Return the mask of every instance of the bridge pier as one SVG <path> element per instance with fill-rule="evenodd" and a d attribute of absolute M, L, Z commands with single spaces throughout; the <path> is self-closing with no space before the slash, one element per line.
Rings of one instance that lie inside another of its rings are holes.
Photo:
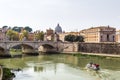
<path fill-rule="evenodd" d="M 5 49 L 1 54 L 0 52 L 0 57 L 11 57 L 9 49 Z"/>
<path fill-rule="evenodd" d="M 39 55 L 38 50 L 34 49 L 22 48 L 22 52 L 23 54 L 32 55 L 38 55 L 38 53 Z"/>

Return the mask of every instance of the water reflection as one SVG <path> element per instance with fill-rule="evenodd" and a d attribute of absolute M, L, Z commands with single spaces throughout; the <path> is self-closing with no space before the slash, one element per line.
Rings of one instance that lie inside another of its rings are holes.
<path fill-rule="evenodd" d="M 43 72 L 43 67 L 41 66 L 34 66 L 34 72 Z"/>
<path fill-rule="evenodd" d="M 0 59 L 0 64 L 2 64 L 6 66 L 6 67 L 13 68 L 19 68 L 23 71 L 15 72 L 16 76 L 17 77 L 13 79 L 16 80 L 120 80 L 119 73 L 120 75 L 120 58 L 106 58 L 94 57 L 78 56 L 68 55 L 64 55 L 58 54 L 60 55 L 44 55 L 36 56 L 26 57 L 10 59 Z M 88 71 L 84 70 L 85 65 L 90 61 L 100 64 L 101 70 L 98 72 L 92 71 Z"/>

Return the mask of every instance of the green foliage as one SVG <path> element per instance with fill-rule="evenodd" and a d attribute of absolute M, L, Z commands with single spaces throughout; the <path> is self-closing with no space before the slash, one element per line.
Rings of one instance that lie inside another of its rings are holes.
<path fill-rule="evenodd" d="M 23 29 L 29 32 L 33 31 L 31 30 L 33 29 L 28 26 L 27 26 Z"/>
<path fill-rule="evenodd" d="M 11 29 L 17 32 L 21 32 L 22 28 L 27 31 L 29 32 L 33 31 L 31 30 L 33 29 L 28 26 L 24 27 L 26 28 L 22 27 L 15 26 Z"/>
<path fill-rule="evenodd" d="M 9 40 L 19 40 L 19 33 L 10 29 L 11 30 L 8 30 L 6 34 L 9 38 Z"/>
<path fill-rule="evenodd" d="M 11 70 L 7 68 L 3 68 L 3 79 L 1 80 L 8 80 L 13 77 L 15 77 L 15 74 L 11 72 Z"/>
<path fill-rule="evenodd" d="M 65 41 L 74 42 L 84 42 L 84 37 L 80 35 L 78 36 L 77 34 L 76 36 L 74 35 L 68 34 L 70 35 L 66 35 L 64 39 Z"/>
<path fill-rule="evenodd" d="M 22 54 L 22 49 L 15 49 L 11 48 L 10 51 L 11 56 L 15 55 L 19 55 Z"/>
<path fill-rule="evenodd" d="M 28 39 L 28 36 L 29 32 L 25 30 L 23 30 L 20 35 L 20 41 L 22 41 L 24 39 Z"/>
<path fill-rule="evenodd" d="M 42 31 L 38 31 L 40 32 L 36 32 L 35 35 L 35 39 L 38 40 L 43 40 L 44 38 L 44 32 Z"/>
<path fill-rule="evenodd" d="M 28 38 L 28 31 L 25 30 L 21 33 L 23 33 L 24 37 Z"/>
<path fill-rule="evenodd" d="M 79 57 L 92 58 L 101 58 L 102 59 L 108 57 L 106 56 L 99 55 L 89 54 L 84 54 L 80 53 L 76 53 L 72 55 L 75 56 Z M 112 58 L 111 56 L 110 58 Z"/>
<path fill-rule="evenodd" d="M 11 29 L 17 32 L 21 32 L 22 27 L 19 27 L 15 26 Z"/>

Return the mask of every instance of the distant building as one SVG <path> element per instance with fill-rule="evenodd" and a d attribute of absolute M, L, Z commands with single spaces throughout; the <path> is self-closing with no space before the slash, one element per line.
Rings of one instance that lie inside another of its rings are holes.
<path fill-rule="evenodd" d="M 99 27 L 94 27 L 87 29 L 83 29 L 85 30 L 80 31 L 80 35 L 84 36 L 84 41 L 87 42 L 115 42 L 116 40 L 115 39 L 116 33 L 116 29 L 112 27 L 106 26 L 101 26 Z"/>
<path fill-rule="evenodd" d="M 46 30 L 46 33 L 44 37 L 47 39 L 45 40 L 52 40 L 54 36 L 53 37 L 54 32 L 53 29 L 50 28 Z"/>
<path fill-rule="evenodd" d="M 28 39 L 29 41 L 33 41 L 34 39 L 34 33 L 30 33 L 32 32 L 28 33 Z"/>
<path fill-rule="evenodd" d="M 58 23 L 57 26 L 55 28 L 55 32 L 58 33 L 62 33 L 62 29 L 60 25 Z"/>
<path fill-rule="evenodd" d="M 4 33 L 2 28 L 0 28 L 0 40 L 5 40 L 5 31 Z"/>
<path fill-rule="evenodd" d="M 64 42 L 65 40 L 64 41 L 65 36 L 69 34 L 70 33 L 62 33 L 60 34 L 59 35 L 59 40 Z"/>
<path fill-rule="evenodd" d="M 120 44 L 120 30 L 118 31 L 116 31 L 116 42 L 119 42 Z"/>
<path fill-rule="evenodd" d="M 77 36 L 75 35 L 79 35 L 79 32 L 69 32 L 69 34 Z"/>
<path fill-rule="evenodd" d="M 50 28 L 46 30 L 46 33 L 44 37 L 44 40 L 54 41 L 57 40 L 55 41 L 59 40 L 59 38 L 58 34 L 55 33 L 54 30 L 53 30 Z"/>
<path fill-rule="evenodd" d="M 46 35 L 49 36 L 54 34 L 54 33 L 53 29 L 50 28 L 46 30 Z"/>

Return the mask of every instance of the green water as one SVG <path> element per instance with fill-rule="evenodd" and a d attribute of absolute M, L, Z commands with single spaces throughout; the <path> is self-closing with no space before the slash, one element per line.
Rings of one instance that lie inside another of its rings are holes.
<path fill-rule="evenodd" d="M 67 55 L 59 54 L 55 55 L 55 54 L 53 55 L 46 55 L 32 56 L 19 58 L 5 59 L 0 59 L 0 64 L 2 64 L 9 68 L 15 68 L 15 69 L 20 68 L 23 70 L 21 71 L 15 71 L 13 72 L 17 75 L 16 76 L 13 80 L 120 80 L 120 58 L 107 58 L 93 57 L 79 56 Z M 90 61 L 100 64 L 101 70 L 98 72 L 92 71 L 88 71 L 84 69 L 85 65 Z"/>

